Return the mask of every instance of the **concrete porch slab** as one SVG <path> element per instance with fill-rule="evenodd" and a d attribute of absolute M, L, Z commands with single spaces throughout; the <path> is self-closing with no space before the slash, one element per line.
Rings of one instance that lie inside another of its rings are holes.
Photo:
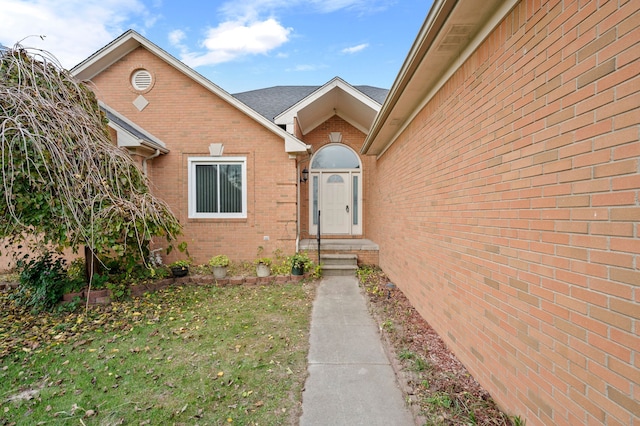
<path fill-rule="evenodd" d="M 321 239 L 321 250 L 342 251 L 379 251 L 379 245 L 368 239 Z M 300 250 L 305 251 L 312 251 L 317 250 L 317 239 L 305 239 L 300 241 Z"/>

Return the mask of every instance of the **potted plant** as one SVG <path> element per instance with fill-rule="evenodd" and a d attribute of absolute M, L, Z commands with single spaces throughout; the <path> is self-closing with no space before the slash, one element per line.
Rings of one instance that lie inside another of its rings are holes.
<path fill-rule="evenodd" d="M 291 265 L 291 275 L 303 275 L 305 271 L 306 271 L 310 268 L 312 264 L 311 260 L 306 252 L 299 252 L 289 258 Z"/>
<path fill-rule="evenodd" d="M 230 262 L 229 258 L 225 255 L 217 255 L 213 257 L 209 260 L 209 265 L 212 267 L 213 271 L 214 278 L 218 279 L 222 279 L 226 277 L 228 267 Z"/>
<path fill-rule="evenodd" d="M 256 273 L 258 277 L 266 277 L 270 275 L 270 266 L 272 262 L 271 258 L 265 257 L 261 257 L 263 258 L 259 258 L 255 261 L 256 267 Z"/>
<path fill-rule="evenodd" d="M 168 265 L 174 277 L 182 277 L 187 275 L 189 271 L 189 266 L 191 262 L 188 260 L 178 260 Z"/>

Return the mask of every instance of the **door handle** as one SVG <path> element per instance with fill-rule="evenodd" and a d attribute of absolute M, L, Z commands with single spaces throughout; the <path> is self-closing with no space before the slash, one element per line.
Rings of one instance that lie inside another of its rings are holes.
<path fill-rule="evenodd" d="M 346 208 L 346 212 L 349 213 L 349 207 L 347 204 Z"/>

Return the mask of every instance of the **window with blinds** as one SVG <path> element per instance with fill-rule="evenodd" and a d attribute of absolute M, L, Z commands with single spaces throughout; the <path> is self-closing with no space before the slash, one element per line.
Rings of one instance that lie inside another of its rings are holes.
<path fill-rule="evenodd" d="M 193 218 L 231 218 L 246 217 L 246 159 L 233 157 L 211 159 L 211 157 L 189 158 L 189 192 L 190 196 L 189 203 L 189 216 Z"/>

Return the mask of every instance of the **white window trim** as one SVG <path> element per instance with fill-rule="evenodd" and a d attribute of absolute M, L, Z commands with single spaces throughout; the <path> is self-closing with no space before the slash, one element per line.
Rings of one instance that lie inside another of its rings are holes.
<path fill-rule="evenodd" d="M 212 157 L 188 157 L 188 202 L 189 218 L 198 219 L 224 219 L 247 218 L 247 162 L 246 157 Z M 195 176 L 196 165 L 202 165 L 225 164 L 223 163 L 241 164 L 242 174 L 242 213 L 200 213 L 196 212 L 196 174 Z"/>

